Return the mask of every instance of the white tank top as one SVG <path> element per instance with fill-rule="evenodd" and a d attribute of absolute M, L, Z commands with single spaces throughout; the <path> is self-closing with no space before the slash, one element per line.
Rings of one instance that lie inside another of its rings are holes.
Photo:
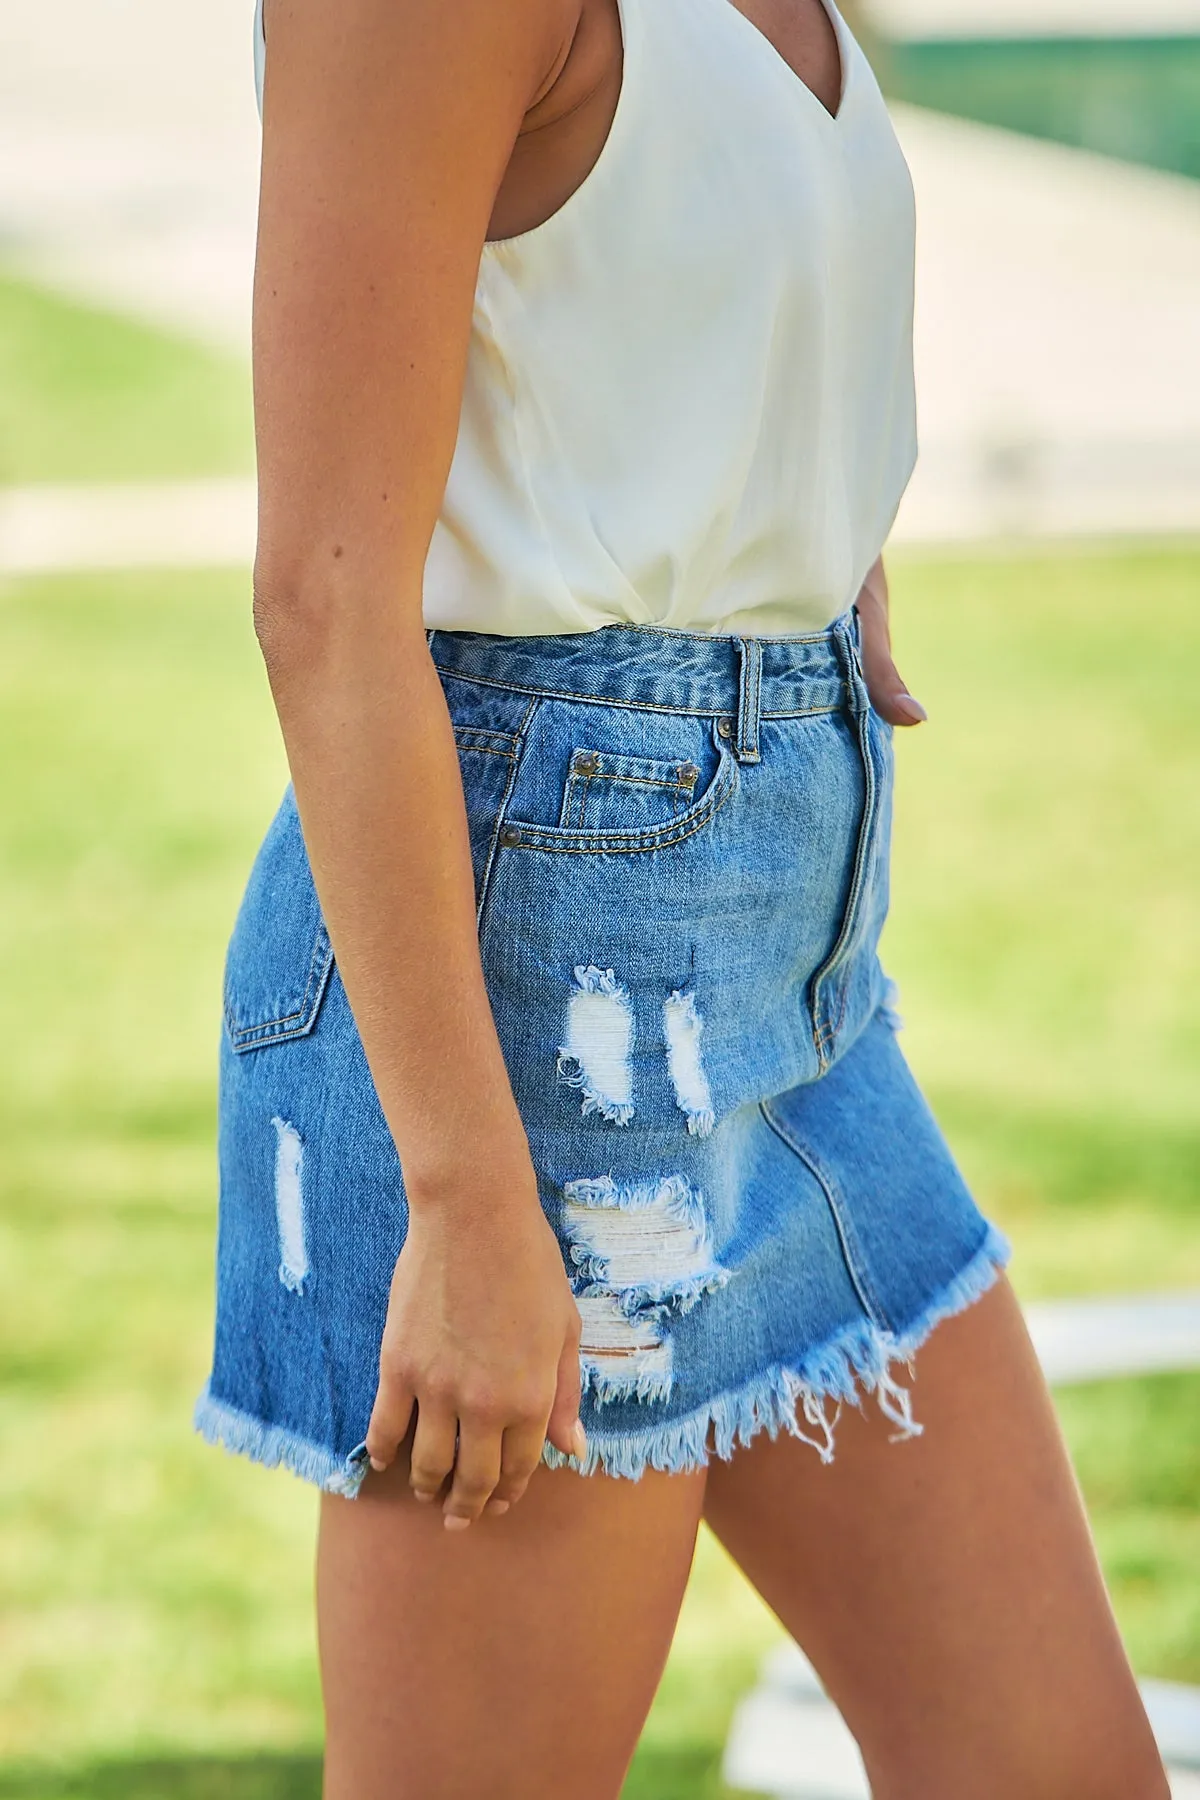
<path fill-rule="evenodd" d="M 606 146 L 581 187 L 540 227 L 487 245 L 481 258 L 457 447 L 425 569 L 424 614 L 429 626 L 516 635 L 579 632 L 622 621 L 753 636 L 821 630 L 851 603 L 887 536 L 915 459 L 912 323 L 914 224 L 911 181 L 869 64 L 833 4 L 825 0 L 841 48 L 842 90 L 835 118 L 731 0 L 620 0 L 624 61 L 621 95 Z"/>

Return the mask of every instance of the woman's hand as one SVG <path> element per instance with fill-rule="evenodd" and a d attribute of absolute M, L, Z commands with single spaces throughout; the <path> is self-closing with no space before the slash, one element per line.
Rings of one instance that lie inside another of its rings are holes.
<path fill-rule="evenodd" d="M 548 1439 L 563 1453 L 580 1457 L 587 1447 L 579 1417 L 581 1319 L 567 1280 L 558 1243 L 540 1208 L 529 1158 L 510 1175 L 489 1161 L 487 1191 L 504 1197 L 483 1207 L 474 1199 L 468 1212 L 451 1200 L 425 1198 L 411 1209 L 407 1239 L 396 1264 L 381 1350 L 379 1386 L 366 1439 L 372 1469 L 391 1465 L 417 1411 L 410 1461 L 410 1483 L 417 1500 L 432 1502 L 453 1476 L 442 1510 L 447 1529 L 464 1529 L 484 1511 L 503 1512 L 522 1496 Z"/>
<path fill-rule="evenodd" d="M 888 585 L 882 558 L 876 561 L 863 584 L 856 603 L 862 629 L 862 657 L 865 678 L 872 704 L 876 712 L 894 726 L 911 726 L 926 721 L 927 715 L 924 708 L 907 689 L 893 661 L 890 641 Z"/>

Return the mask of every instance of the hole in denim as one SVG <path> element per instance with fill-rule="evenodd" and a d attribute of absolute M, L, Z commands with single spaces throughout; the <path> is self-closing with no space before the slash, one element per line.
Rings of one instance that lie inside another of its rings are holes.
<path fill-rule="evenodd" d="M 711 1093 L 701 1058 L 701 1041 L 703 1025 L 692 993 L 676 990 L 669 995 L 663 1005 L 663 1018 L 667 1049 L 668 1069 L 677 1104 L 686 1117 L 688 1133 L 703 1137 L 713 1131 L 714 1113 Z"/>
<path fill-rule="evenodd" d="M 598 1291 L 585 1294 L 577 1300 L 583 1324 L 580 1348 L 581 1371 L 584 1383 L 594 1391 L 598 1401 L 634 1398 L 659 1402 L 669 1397 L 672 1378 L 672 1346 L 651 1313 L 629 1317 L 613 1294 Z"/>
<path fill-rule="evenodd" d="M 582 1093 L 582 1114 L 597 1113 L 614 1124 L 627 1125 L 633 1116 L 631 1053 L 634 1033 L 633 1014 L 629 996 L 611 969 L 580 965 L 574 971 L 576 985 L 568 1000 L 566 1041 L 558 1050 L 558 1071 L 568 1084 Z"/>
<path fill-rule="evenodd" d="M 729 1275 L 715 1260 L 709 1227 L 700 1197 L 683 1177 L 675 1173 L 647 1183 L 618 1184 L 611 1176 L 568 1181 L 564 1186 L 564 1221 L 574 1265 L 589 1284 L 615 1295 L 619 1306 L 628 1317 L 645 1308 L 688 1311 L 702 1295 L 724 1285 Z"/>
<path fill-rule="evenodd" d="M 293 1125 L 277 1116 L 271 1120 L 277 1135 L 275 1166 L 275 1195 L 280 1251 L 279 1280 L 290 1291 L 301 1294 L 309 1268 L 305 1237 L 302 1184 L 303 1148 L 299 1133 Z"/>

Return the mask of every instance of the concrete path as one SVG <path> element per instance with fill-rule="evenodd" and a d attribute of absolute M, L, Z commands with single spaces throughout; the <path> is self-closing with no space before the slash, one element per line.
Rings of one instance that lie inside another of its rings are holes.
<path fill-rule="evenodd" d="M 913 169 L 920 218 L 917 353 L 923 456 L 898 525 L 909 541 L 966 541 L 995 536 L 1200 530 L 1200 184 L 909 109 L 898 110 L 898 126 Z M 0 7 L 0 258 L 6 265 L 244 352 L 247 341 L 257 158 L 257 125 L 251 87 L 251 0 L 205 0 L 205 6 L 165 7 L 153 0 L 60 0 L 54 7 Z M 1146 0 L 1156 17 L 1199 7 L 1200 0 Z M 879 0 L 902 10 L 961 0 Z"/>
<path fill-rule="evenodd" d="M 918 195 L 917 360 L 921 459 L 901 513 L 898 532 L 909 541 L 1200 530 L 1200 183 L 914 109 L 897 109 L 897 121 Z"/>
<path fill-rule="evenodd" d="M 1024 1309 L 1045 1375 L 1053 1387 L 1104 1379 L 1200 1369 L 1200 1292 L 1168 1292 L 1127 1297 L 1109 1297 L 1034 1303 Z"/>
<path fill-rule="evenodd" d="M 8 267 L 244 353 L 247 342 L 259 137 L 252 78 L 252 0 L 203 0 L 203 4 L 163 4 L 158 0 L 60 0 L 53 6 L 17 0 L 0 8 L 0 257 Z"/>
<path fill-rule="evenodd" d="M 71 487 L 50 485 L 0 489 L 0 575 L 16 576 L 94 569 L 248 566 L 253 561 L 256 525 L 256 493 L 253 479 L 231 478 L 157 484 Z"/>

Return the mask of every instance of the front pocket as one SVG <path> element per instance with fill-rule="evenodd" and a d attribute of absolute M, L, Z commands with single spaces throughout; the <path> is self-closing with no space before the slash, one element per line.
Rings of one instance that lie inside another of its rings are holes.
<path fill-rule="evenodd" d="M 572 755 L 557 825 L 521 820 L 522 792 L 519 780 L 510 810 L 506 811 L 500 843 L 506 848 L 524 847 L 581 854 L 630 853 L 662 850 L 685 840 L 708 825 L 738 786 L 738 765 L 713 725 L 702 742 L 691 721 L 695 760 L 646 757 L 613 752 L 575 751 Z"/>
<path fill-rule="evenodd" d="M 333 965 L 333 953 L 314 887 L 293 793 L 290 784 L 253 864 L 226 957 L 224 984 L 224 1019 L 232 1048 L 240 1053 L 308 1035 L 314 1027 Z"/>
<path fill-rule="evenodd" d="M 701 772 L 697 764 L 687 759 L 667 760 L 610 753 L 583 747 L 572 754 L 559 822 L 560 826 L 576 832 L 625 832 L 653 829 L 678 817 L 692 803 Z"/>

